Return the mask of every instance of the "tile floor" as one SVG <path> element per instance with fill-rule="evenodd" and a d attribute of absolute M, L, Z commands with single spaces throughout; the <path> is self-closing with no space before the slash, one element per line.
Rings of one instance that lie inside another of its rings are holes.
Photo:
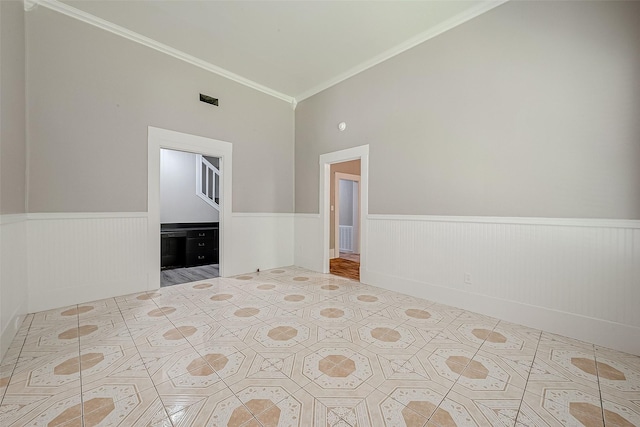
<path fill-rule="evenodd" d="M 315 426 L 339 427 L 372 426 L 640 426 L 640 358 L 469 312 L 332 276 L 290 267 L 260 273 L 173 286 L 156 291 L 113 298 L 29 315 L 0 366 L 0 425 L 5 426 Z"/>

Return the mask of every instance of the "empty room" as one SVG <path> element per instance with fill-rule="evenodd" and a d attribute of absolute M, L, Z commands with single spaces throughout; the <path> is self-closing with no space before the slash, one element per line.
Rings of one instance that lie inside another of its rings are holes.
<path fill-rule="evenodd" d="M 4 426 L 467 427 L 640 426 L 640 1 L 218 1 L 0 0 L 0 425 Z"/>

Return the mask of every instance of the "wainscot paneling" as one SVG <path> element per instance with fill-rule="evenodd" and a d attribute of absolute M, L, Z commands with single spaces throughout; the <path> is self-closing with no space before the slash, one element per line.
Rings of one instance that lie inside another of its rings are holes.
<path fill-rule="evenodd" d="M 227 256 L 225 276 L 229 276 L 274 268 L 293 265 L 294 261 L 293 247 L 294 235 L 294 214 L 288 213 L 232 213 L 232 220 L 231 251 Z"/>
<path fill-rule="evenodd" d="M 296 214 L 294 226 L 295 230 L 294 238 L 295 258 L 295 265 L 315 271 L 322 272 L 323 255 L 322 250 L 323 245 L 322 238 L 322 226 L 319 214 Z"/>
<path fill-rule="evenodd" d="M 368 260 L 362 275 L 363 282 L 421 297 L 640 355 L 640 221 L 568 219 L 437 217 L 425 216 L 369 215 L 367 222 L 368 232 Z"/>
<path fill-rule="evenodd" d="M 0 360 L 4 357 L 27 312 L 27 223 L 25 214 L 0 215 Z"/>
<path fill-rule="evenodd" d="M 90 213 L 28 214 L 28 270 L 29 274 L 28 299 L 29 313 L 95 300 L 148 290 L 147 263 L 147 213 Z"/>

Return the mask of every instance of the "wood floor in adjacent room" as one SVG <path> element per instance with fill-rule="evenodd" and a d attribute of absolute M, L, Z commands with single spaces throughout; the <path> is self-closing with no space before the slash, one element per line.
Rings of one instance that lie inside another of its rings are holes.
<path fill-rule="evenodd" d="M 348 278 L 354 280 L 359 281 L 359 272 L 360 264 L 356 262 L 347 260 L 342 258 L 335 258 L 330 260 L 330 273 L 338 276 Z"/>
<path fill-rule="evenodd" d="M 330 259 L 330 273 L 338 276 L 347 278 L 358 281 L 360 280 L 359 270 L 360 268 L 360 255 L 350 253 L 340 252 L 340 257 L 336 258 Z"/>
<path fill-rule="evenodd" d="M 228 278 L 217 278 L 28 314 L 0 365 L 0 426 L 143 426 L 186 427 L 216 426 L 249 427 L 414 427 L 483 426 L 506 427 L 599 426 L 640 426 L 640 357 L 328 274 L 320 274 L 293 266 Z"/>

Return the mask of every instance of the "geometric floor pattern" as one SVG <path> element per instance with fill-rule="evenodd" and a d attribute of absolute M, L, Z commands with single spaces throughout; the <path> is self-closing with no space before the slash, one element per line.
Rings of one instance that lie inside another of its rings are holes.
<path fill-rule="evenodd" d="M 575 340 L 330 275 L 319 274 L 293 266 L 247 275 L 177 285 L 155 291 L 112 298 L 28 315 L 0 366 L 0 426 L 227 426 L 234 427 L 316 426 L 331 427 L 400 426 L 640 426 L 640 358 Z"/>

